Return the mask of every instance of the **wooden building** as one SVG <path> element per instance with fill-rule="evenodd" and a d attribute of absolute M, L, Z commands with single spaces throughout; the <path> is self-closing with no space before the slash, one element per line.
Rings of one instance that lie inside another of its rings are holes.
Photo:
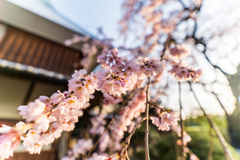
<path fill-rule="evenodd" d="M 67 89 L 67 81 L 74 70 L 73 64 L 80 61 L 82 57 L 80 46 L 76 45 L 69 47 L 63 45 L 64 40 L 71 38 L 74 33 L 85 35 L 89 34 L 82 29 L 74 25 L 56 13 L 46 0 L 23 0 L 26 2 L 24 3 L 18 0 L 0 0 L 0 124 L 13 125 L 21 119 L 16 108 L 21 105 L 25 105 L 29 102 L 34 100 L 41 95 L 45 95 L 49 96 L 58 90 L 62 91 Z M 19 147 L 13 157 L 9 158 L 12 160 L 28 160 L 32 159 L 36 160 L 46 158 L 49 160 L 57 159 L 57 151 L 61 148 L 57 148 L 56 142 L 55 144 L 45 147 L 40 155 L 29 155 L 29 153 L 24 151 L 22 146 Z M 32 5 L 38 6 L 37 8 L 32 7 Z"/>

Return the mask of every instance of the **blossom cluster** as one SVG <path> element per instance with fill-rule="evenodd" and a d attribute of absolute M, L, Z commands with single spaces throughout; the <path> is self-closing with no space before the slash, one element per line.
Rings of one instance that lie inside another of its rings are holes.
<path fill-rule="evenodd" d="M 137 71 L 138 76 L 140 79 L 144 79 L 148 77 L 152 77 L 158 75 L 156 74 L 161 74 L 163 71 L 163 67 L 162 63 L 159 58 L 153 57 L 155 58 L 151 59 L 147 57 L 145 58 L 139 57 L 137 61 L 138 66 L 139 64 Z"/>
<path fill-rule="evenodd" d="M 120 143 L 124 135 L 124 132 L 127 131 L 131 132 L 132 129 L 136 122 L 132 121 L 135 117 L 137 122 L 139 120 L 138 118 L 145 110 L 146 98 L 146 94 L 144 93 L 138 93 L 140 94 L 135 95 L 131 101 L 129 101 L 127 106 L 125 106 L 121 113 L 119 117 L 117 117 L 116 121 L 114 121 L 110 128 L 110 130 L 114 138 L 114 146 L 113 150 L 119 150 L 121 147 Z"/>
<path fill-rule="evenodd" d="M 150 119 L 151 119 L 153 124 L 158 127 L 158 130 L 167 131 L 171 130 L 170 129 L 170 126 L 176 126 L 178 123 L 179 117 L 179 113 L 174 111 L 162 111 L 160 114 L 161 121 L 159 118 L 160 117 L 155 117 L 151 116 Z"/>
<path fill-rule="evenodd" d="M 79 158 L 80 155 L 85 156 L 88 151 L 93 147 L 93 140 L 91 139 L 79 139 L 77 143 L 71 148 L 73 149 L 68 150 L 68 155 L 61 158 L 61 160 L 74 160 L 78 158 Z M 92 136 L 97 135 L 102 135 L 105 129 L 104 124 L 105 126 L 106 122 L 104 119 L 106 117 L 102 114 L 100 114 L 100 115 L 90 119 L 92 126 L 90 130 L 90 133 Z"/>
<path fill-rule="evenodd" d="M 33 122 L 33 127 L 23 139 L 23 143 L 26 150 L 30 152 L 31 154 L 36 153 L 40 153 L 41 145 L 46 145 L 51 143 L 57 138 L 61 136 L 62 131 L 70 131 L 74 129 L 76 121 L 78 123 L 78 117 L 82 116 L 83 111 L 81 110 L 89 106 L 89 98 L 95 91 L 96 84 L 95 80 L 93 76 L 87 74 L 86 70 L 74 71 L 76 72 L 72 75 L 72 79 L 69 80 L 69 91 L 59 92 L 53 94 L 50 98 L 45 96 L 41 96 L 36 100 L 34 102 L 30 102 L 28 105 L 19 107 L 20 113 L 27 122 Z"/>
<path fill-rule="evenodd" d="M 140 57 L 136 60 L 128 60 L 127 57 L 122 57 L 118 56 L 118 51 L 117 49 L 113 49 L 109 51 L 105 51 L 105 53 L 98 56 L 98 62 L 101 63 L 102 67 L 106 69 L 107 70 L 100 72 L 97 76 L 98 82 L 98 88 L 104 93 L 109 93 L 113 95 L 120 96 L 123 92 L 125 95 L 126 91 L 128 91 L 132 90 L 135 85 L 138 81 L 138 80 L 142 80 L 148 77 L 152 77 L 163 72 L 163 65 L 159 58 L 153 58 L 151 59 L 147 57 L 146 58 Z"/>
<path fill-rule="evenodd" d="M 25 123 L 21 122 L 18 122 L 15 127 L 12 127 L 4 125 L 0 128 L 0 158 L 9 158 L 9 156 L 13 156 L 13 150 L 18 146 L 21 141 L 21 135 L 25 133 L 31 125 L 26 126 Z"/>
<path fill-rule="evenodd" d="M 173 48 L 172 46 L 169 50 L 170 55 L 174 58 L 177 59 L 183 59 L 188 56 L 190 55 L 189 49 L 188 49 L 186 45 L 182 44 L 181 45 L 179 44 L 176 45 L 175 44 Z"/>
<path fill-rule="evenodd" d="M 21 123 L 12 128 L 7 126 L 3 126 L 0 130 L 2 134 L 0 144 L 1 149 L 7 149 L 9 152 L 0 152 L 0 158 L 7 158 L 11 155 L 13 151 L 19 144 L 22 140 L 26 151 L 29 151 L 30 154 L 40 153 L 42 146 L 52 143 L 55 139 L 60 137 L 63 131 L 70 131 L 74 129 L 76 121 L 78 123 L 78 117 L 82 116 L 83 112 L 82 110 L 89 106 L 89 98 L 95 91 L 96 85 L 96 81 L 93 74 L 87 75 L 86 70 L 75 71 L 72 77 L 69 81 L 69 91 L 59 92 L 54 93 L 51 97 L 41 96 L 33 102 L 28 103 L 28 105 L 23 105 L 18 108 L 22 117 L 26 120 L 27 124 Z"/>
<path fill-rule="evenodd" d="M 79 101 L 83 102 L 83 104 L 89 101 L 91 99 L 89 98 L 94 98 L 92 94 L 94 93 L 96 88 L 97 88 L 97 82 L 96 78 L 97 78 L 95 74 L 94 73 L 88 74 L 87 73 L 87 72 L 84 68 L 83 70 L 75 71 L 75 72 L 72 76 L 72 77 L 69 81 L 68 87 L 69 85 L 69 90 L 70 92 L 74 92 L 74 94 L 78 100 Z M 83 108 L 87 107 L 85 106 L 81 107 Z"/>
<path fill-rule="evenodd" d="M 103 95 L 104 98 L 103 103 L 105 105 L 111 104 L 113 105 L 117 104 L 122 101 L 122 98 L 120 97 L 115 96 L 105 93 Z"/>
<path fill-rule="evenodd" d="M 191 68 L 187 67 L 182 63 L 181 62 L 175 63 L 177 62 L 172 62 L 171 64 L 172 68 L 173 69 L 169 70 L 169 73 L 173 75 L 175 79 L 176 79 L 181 82 L 184 81 L 193 80 L 193 82 L 195 82 L 199 81 L 200 76 L 202 75 L 202 71 L 201 69 L 195 70 Z"/>
<path fill-rule="evenodd" d="M 78 140 L 77 144 L 73 146 L 74 147 L 70 150 L 68 150 L 68 156 L 65 156 L 60 159 L 62 160 L 74 160 L 80 156 L 78 155 L 85 155 L 87 152 L 88 151 L 92 148 L 93 144 L 93 143 L 92 139 L 81 139 L 79 140 Z"/>

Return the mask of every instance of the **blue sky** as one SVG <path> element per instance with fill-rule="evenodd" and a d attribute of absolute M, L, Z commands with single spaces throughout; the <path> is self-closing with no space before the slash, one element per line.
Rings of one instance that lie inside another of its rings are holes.
<path fill-rule="evenodd" d="M 118 35 L 118 22 L 120 19 L 123 13 L 121 7 L 123 0 L 49 0 L 56 10 L 60 12 L 65 16 L 75 23 L 91 33 L 96 33 L 98 27 L 102 27 L 107 36 L 116 39 Z"/>

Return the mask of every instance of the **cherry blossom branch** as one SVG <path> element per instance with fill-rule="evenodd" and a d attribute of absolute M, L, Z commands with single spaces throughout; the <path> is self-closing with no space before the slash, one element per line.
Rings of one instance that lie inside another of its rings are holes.
<path fill-rule="evenodd" d="M 148 77 L 148 80 L 146 94 L 146 102 L 145 117 L 147 118 L 145 128 L 145 160 L 150 160 L 149 151 L 148 139 L 149 129 L 149 102 L 148 104 L 149 98 L 148 100 L 149 96 L 149 89 L 150 81 L 150 77 Z"/>
<path fill-rule="evenodd" d="M 88 153 L 83 159 L 85 159 L 90 156 L 93 151 L 97 146 L 105 134 L 108 130 L 115 119 L 116 115 L 119 113 L 123 106 L 127 103 L 130 98 L 132 98 L 135 93 L 136 93 L 137 89 L 136 89 L 132 91 L 127 98 L 122 104 L 119 108 L 114 114 L 111 120 L 110 120 L 103 133 L 95 143 L 91 149 L 90 149 Z M 146 88 L 145 86 L 144 88 L 142 88 L 141 92 Z"/>
<path fill-rule="evenodd" d="M 199 105 L 200 109 L 203 111 L 204 115 L 207 119 L 210 125 L 214 130 L 217 135 L 218 138 L 221 144 L 224 151 L 224 154 L 227 160 L 234 160 L 234 158 L 229 148 L 228 149 L 228 145 L 219 129 L 217 126 L 212 120 L 206 113 L 202 106 L 201 105 L 197 97 L 195 92 L 193 91 L 191 82 L 188 82 L 190 86 L 190 90 L 191 90 L 196 100 Z"/>
<path fill-rule="evenodd" d="M 181 142 L 181 160 L 184 160 L 184 151 L 183 136 L 183 124 L 182 113 L 182 109 L 181 94 L 181 82 L 178 82 L 179 86 L 179 99 L 180 111 L 179 109 L 180 115 L 180 119 L 181 133 L 181 138 L 180 136 Z"/>
<path fill-rule="evenodd" d="M 125 140 L 125 143 L 119 154 L 119 160 L 122 160 L 123 159 L 129 145 L 130 145 L 130 141 L 136 130 L 142 123 L 143 121 L 147 120 L 147 117 L 145 117 L 141 119 L 134 127 L 132 131 L 129 135 Z"/>

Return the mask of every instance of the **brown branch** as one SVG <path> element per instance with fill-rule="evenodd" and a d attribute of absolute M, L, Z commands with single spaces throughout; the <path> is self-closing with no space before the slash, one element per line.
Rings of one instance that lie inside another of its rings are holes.
<path fill-rule="evenodd" d="M 148 77 L 148 80 L 146 94 L 146 105 L 145 112 L 145 116 L 147 119 L 145 125 L 145 160 L 150 160 L 149 151 L 148 139 L 149 129 L 149 102 L 148 104 L 149 100 L 149 89 L 150 81 L 150 77 Z"/>
<path fill-rule="evenodd" d="M 141 119 L 134 127 L 132 131 L 129 135 L 125 140 L 125 143 L 119 154 L 121 154 L 119 156 L 119 160 L 122 160 L 124 158 L 125 152 L 126 152 L 129 145 L 130 145 L 130 141 L 136 130 L 142 123 L 144 121 L 148 119 L 145 117 Z"/>
<path fill-rule="evenodd" d="M 193 34 L 191 36 L 187 36 L 186 39 L 191 38 L 195 40 L 195 45 L 199 44 L 203 45 L 204 48 L 202 52 L 205 57 L 205 58 L 213 68 L 218 69 L 225 75 L 227 74 L 228 76 L 229 74 L 223 71 L 218 65 L 214 65 L 209 58 L 206 53 L 207 51 L 207 45 L 204 39 L 202 38 L 197 38 L 196 35 L 197 27 L 197 23 L 195 19 L 194 23 L 195 22 Z"/>
<path fill-rule="evenodd" d="M 226 110 L 222 103 L 218 97 L 216 93 L 212 92 L 212 94 L 214 94 L 220 105 L 224 111 L 227 117 L 229 116 L 229 115 Z"/>
<path fill-rule="evenodd" d="M 221 144 L 224 151 L 224 154 L 227 160 L 234 160 L 234 158 L 229 148 L 228 149 L 228 145 L 219 129 L 212 119 L 208 116 L 203 108 L 200 103 L 194 91 L 193 91 L 191 82 L 188 82 L 190 86 L 190 90 L 191 90 L 196 100 L 199 105 L 200 109 L 203 111 L 204 115 L 207 119 L 210 125 L 213 129 L 217 135 L 218 138 Z"/>
<path fill-rule="evenodd" d="M 210 92 L 211 93 L 215 96 L 218 101 L 220 105 L 224 111 L 227 117 L 229 116 L 229 115 L 226 110 L 221 101 L 218 97 L 218 96 L 215 92 L 211 91 L 213 92 Z M 215 80 L 216 81 L 212 81 L 214 82 L 208 84 L 199 82 L 195 82 L 199 84 L 201 84 L 204 88 L 205 86 L 205 91 L 208 92 L 209 92 L 206 88 L 206 85 L 211 85 L 215 83 L 219 83 L 223 85 L 227 85 L 222 83 L 221 83 Z"/>
<path fill-rule="evenodd" d="M 164 45 L 163 52 L 162 50 L 162 55 L 160 57 L 161 61 L 162 60 L 165 54 L 165 53 L 171 42 L 172 40 L 173 42 L 173 39 L 171 35 L 172 34 L 169 34 L 166 40 L 163 45 Z"/>
<path fill-rule="evenodd" d="M 186 11 L 188 9 L 182 0 L 178 0 L 181 4 Z"/>
<path fill-rule="evenodd" d="M 183 125 L 182 113 L 182 109 L 181 94 L 181 82 L 177 82 L 179 83 L 179 99 L 180 111 L 179 109 L 180 115 L 180 119 L 181 133 L 181 138 L 180 136 L 181 142 L 181 160 L 184 160 L 185 159 L 184 152 L 183 137 L 183 127 L 184 123 Z"/>

